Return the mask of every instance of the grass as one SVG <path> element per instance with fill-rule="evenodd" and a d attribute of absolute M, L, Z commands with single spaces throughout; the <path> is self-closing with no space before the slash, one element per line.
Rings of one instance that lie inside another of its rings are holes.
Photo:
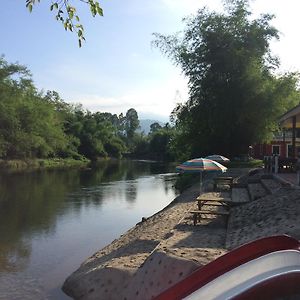
<path fill-rule="evenodd" d="M 248 161 L 232 161 L 228 164 L 228 168 L 255 168 L 262 167 L 264 164 L 262 160 L 254 159 L 252 159 Z"/>
<path fill-rule="evenodd" d="M 36 170 L 39 169 L 56 169 L 61 168 L 80 167 L 84 166 L 90 163 L 90 161 L 86 159 L 77 160 L 69 158 L 64 159 L 60 158 L 55 158 L 51 159 L 36 159 L 14 160 L 0 160 L 0 170 L 11 171 Z"/>

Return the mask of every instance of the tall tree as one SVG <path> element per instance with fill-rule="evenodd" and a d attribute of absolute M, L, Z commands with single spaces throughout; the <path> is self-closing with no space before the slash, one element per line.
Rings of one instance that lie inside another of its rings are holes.
<path fill-rule="evenodd" d="M 155 125 L 155 130 L 151 130 L 153 131 L 149 134 L 149 153 L 151 158 L 153 159 L 165 161 L 169 161 L 173 160 L 174 156 L 171 148 L 170 147 L 170 142 L 173 138 L 174 134 L 173 128 L 169 127 L 166 123 L 166 126 L 162 127 L 157 123 L 153 123 L 159 125 L 159 127 Z"/>
<path fill-rule="evenodd" d="M 176 123 L 177 133 L 175 143 L 187 155 L 196 156 L 216 152 L 231 155 L 247 152 L 248 146 L 255 142 L 266 139 L 270 131 L 275 128 L 278 116 L 299 101 L 299 93 L 296 88 L 298 77 L 294 74 L 286 74 L 280 77 L 273 74 L 279 65 L 279 60 L 270 53 L 270 40 L 279 38 L 277 29 L 270 25 L 273 15 L 265 14 L 255 20 L 251 14 L 247 0 L 232 0 L 225 2 L 225 13 L 210 12 L 207 8 L 199 10 L 196 16 L 186 20 L 186 28 L 183 37 L 175 36 L 165 36 L 157 34 L 155 44 L 177 64 L 182 68 L 183 72 L 188 79 L 189 93 L 189 100 L 185 104 L 177 106 L 172 113 Z"/>
<path fill-rule="evenodd" d="M 163 127 L 157 122 L 155 122 L 151 124 L 150 127 L 150 133 L 153 133 L 157 131 Z"/>
<path fill-rule="evenodd" d="M 139 122 L 138 115 L 135 109 L 134 108 L 130 108 L 126 113 L 125 125 L 125 129 L 126 133 L 128 139 L 132 139 L 136 130 L 139 126 Z"/>
<path fill-rule="evenodd" d="M 58 151 L 66 146 L 66 141 L 62 122 L 52 103 L 48 102 L 35 88 L 31 79 L 29 71 L 25 67 L 18 64 L 10 64 L 5 61 L 4 57 L 0 57 L 0 156 L 3 158 L 47 157 L 51 155 L 55 155 Z"/>

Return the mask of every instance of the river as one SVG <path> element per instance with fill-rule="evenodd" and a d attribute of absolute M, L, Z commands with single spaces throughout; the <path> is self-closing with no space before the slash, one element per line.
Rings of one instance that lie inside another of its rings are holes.
<path fill-rule="evenodd" d="M 70 299 L 61 291 L 61 287 L 66 277 L 78 268 L 84 260 L 119 236 L 140 221 L 142 217 L 148 217 L 160 210 L 171 202 L 177 196 L 173 186 L 175 178 L 174 166 L 159 163 L 143 161 L 108 161 L 86 170 L 75 169 L 27 172 L 10 174 L 0 174 L 0 300 L 26 300 L 49 299 L 61 300 Z"/>

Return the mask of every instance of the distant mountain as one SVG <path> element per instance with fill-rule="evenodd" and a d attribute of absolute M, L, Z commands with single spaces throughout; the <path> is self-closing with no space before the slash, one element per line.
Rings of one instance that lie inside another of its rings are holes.
<path fill-rule="evenodd" d="M 145 132 L 143 133 L 148 134 L 150 131 L 150 125 L 156 122 L 160 124 L 162 126 L 166 125 L 165 124 L 165 123 L 155 120 L 145 119 L 141 119 L 140 121 L 139 119 L 140 125 L 140 129 L 136 130 L 139 132 Z"/>

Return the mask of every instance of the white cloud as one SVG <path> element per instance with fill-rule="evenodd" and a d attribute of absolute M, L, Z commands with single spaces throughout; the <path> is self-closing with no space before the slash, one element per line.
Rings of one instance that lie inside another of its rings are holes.
<path fill-rule="evenodd" d="M 102 97 L 96 94 L 83 94 L 79 96 L 74 100 L 83 104 L 84 107 L 92 111 L 96 111 L 109 112 L 119 114 L 122 112 L 125 113 L 128 109 L 133 108 L 137 110 L 137 112 L 143 115 L 158 115 L 162 118 L 167 119 L 179 100 L 186 101 L 188 96 L 187 89 L 187 82 L 185 78 L 179 74 L 175 74 L 165 82 L 162 82 L 159 86 L 149 87 L 142 89 L 137 89 L 120 96 L 108 97 Z"/>
<path fill-rule="evenodd" d="M 271 48 L 274 54 L 278 55 L 280 58 L 282 67 L 280 68 L 285 71 L 293 71 L 300 70 L 300 66 L 299 53 L 300 49 L 299 34 L 300 19 L 299 18 L 300 2 L 291 0 L 283 1 L 266 0 L 264 1 L 257 1 L 253 2 L 251 6 L 253 9 L 255 16 L 257 16 L 262 13 L 267 13 L 274 14 L 275 18 L 273 19 L 272 24 L 279 30 L 280 34 L 280 41 L 273 41 L 271 44 Z"/>

